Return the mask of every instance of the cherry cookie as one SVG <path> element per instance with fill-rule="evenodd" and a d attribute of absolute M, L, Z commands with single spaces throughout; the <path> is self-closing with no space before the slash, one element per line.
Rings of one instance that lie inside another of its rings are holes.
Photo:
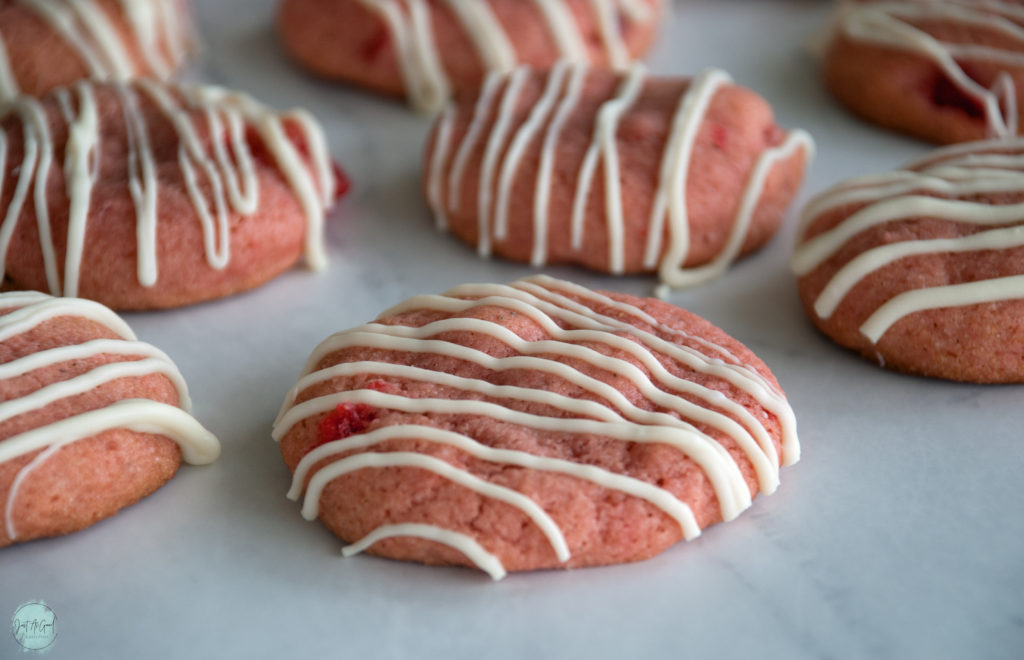
<path fill-rule="evenodd" d="M 37 538 L 64 534 L 85 528 L 152 493 L 174 475 L 182 459 L 193 464 L 209 464 L 219 456 L 219 442 L 190 415 L 188 393 L 180 372 L 163 352 L 138 340 L 124 322 L 106 307 L 83 299 L 55 298 L 36 292 L 0 293 L 0 505 L 5 520 L 0 532 L 0 547 Z"/>
<path fill-rule="evenodd" d="M 253 288 L 292 266 L 304 252 L 309 266 L 320 269 L 325 261 L 322 234 L 324 215 L 340 189 L 320 127 L 305 111 L 277 114 L 243 94 L 212 87 L 173 87 L 142 78 L 128 84 L 82 81 L 40 99 L 23 96 L 8 106 L 0 121 L 2 143 L 0 217 L 0 268 L 8 288 L 44 290 L 56 295 L 86 297 L 119 309 L 167 308 L 207 300 Z"/>
<path fill-rule="evenodd" d="M 0 5 L 0 100 L 8 100 L 22 93 L 39 97 L 57 87 L 68 85 L 80 79 L 125 80 L 139 76 L 167 79 L 181 67 L 194 48 L 194 35 L 187 2 L 182 0 L 1 0 Z"/>
<path fill-rule="evenodd" d="M 914 0 L 891 2 L 844 2 L 835 18 L 825 56 L 824 73 L 826 84 L 837 99 L 858 115 L 882 126 L 938 143 L 950 143 L 1017 135 L 1024 103 L 1024 18 L 1019 2 L 962 0 Z"/>
<path fill-rule="evenodd" d="M 491 74 L 480 89 L 459 95 L 437 120 L 426 150 L 423 186 L 438 224 L 474 246 L 483 257 L 491 254 L 535 264 L 572 263 L 615 274 L 657 272 L 664 286 L 677 287 L 699 283 L 722 273 L 733 260 L 765 245 L 777 230 L 800 184 L 813 144 L 804 131 L 785 132 L 775 124 L 770 106 L 754 92 L 732 84 L 726 73 L 712 69 L 693 79 L 650 77 L 639 64 L 623 74 L 560 63 L 547 73 L 520 68 L 508 75 Z"/>
<path fill-rule="evenodd" d="M 970 382 L 1024 382 L 1024 137 L 961 144 L 937 151 L 924 160 L 889 174 L 851 179 L 822 194 L 807 206 L 793 263 L 804 305 L 814 323 L 831 339 L 887 367 L 916 374 Z"/>
<path fill-rule="evenodd" d="M 418 109 L 431 112 L 440 108 L 452 91 L 478 84 L 489 71 L 508 72 L 521 63 L 546 69 L 561 59 L 623 69 L 648 49 L 665 8 L 660 0 L 374 0 L 282 0 L 278 16 L 278 28 L 285 47 L 300 64 L 321 76 L 348 81 L 386 94 L 407 97 Z"/>
<path fill-rule="evenodd" d="M 419 295 L 383 313 L 376 321 L 331 336 L 315 349 L 275 423 L 274 433 L 293 479 L 289 498 L 303 498 L 303 517 L 320 519 L 346 543 L 345 556 L 364 550 L 386 557 L 432 564 L 477 566 L 497 579 L 509 571 L 601 565 L 645 559 L 717 522 L 736 518 L 758 492 L 773 493 L 779 482 L 779 466 L 796 462 L 799 450 L 793 413 L 771 372 L 749 350 L 706 321 L 663 301 L 592 291 L 573 284 L 540 275 L 505 285 L 463 285 L 442 295 Z"/>

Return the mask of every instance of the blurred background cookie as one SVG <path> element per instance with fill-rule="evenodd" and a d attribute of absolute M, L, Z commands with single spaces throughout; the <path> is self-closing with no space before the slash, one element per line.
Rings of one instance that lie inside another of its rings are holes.
<path fill-rule="evenodd" d="M 976 2 L 972 0 L 913 0 L 877 2 L 870 0 L 843 2 L 835 18 L 824 61 L 824 80 L 834 96 L 854 113 L 882 126 L 938 143 L 949 143 L 1017 135 L 1024 103 L 1024 18 L 1019 3 L 1006 1 Z"/>
<path fill-rule="evenodd" d="M 639 64 L 625 73 L 560 63 L 548 73 L 521 68 L 508 75 L 492 74 L 480 88 L 465 92 L 437 119 L 426 149 L 423 187 L 438 224 L 479 249 L 479 253 L 540 264 L 572 263 L 615 274 L 657 272 L 662 283 L 671 287 L 696 284 L 722 273 L 732 261 L 765 245 L 777 230 L 801 182 L 813 146 L 808 133 L 780 129 L 767 102 L 750 90 L 733 84 L 726 73 L 712 69 L 692 79 L 648 76 Z"/>
<path fill-rule="evenodd" d="M 163 308 L 194 303 L 253 288 L 292 266 L 304 252 L 309 266 L 319 269 L 325 262 L 322 234 L 324 214 L 347 184 L 332 165 L 320 126 L 303 110 L 277 114 L 244 94 L 213 87 L 178 87 L 142 79 L 127 84 L 82 82 L 56 90 L 41 100 L 23 95 L 9 105 L 0 119 L 5 148 L 0 203 L 0 268 L 8 287 L 90 298 L 119 309 Z"/>
<path fill-rule="evenodd" d="M 278 30 L 286 49 L 298 63 L 318 75 L 350 82 L 390 95 L 405 97 L 420 110 L 430 111 L 439 109 L 452 91 L 478 84 L 489 71 L 507 72 L 520 63 L 546 69 L 561 59 L 622 68 L 645 53 L 653 41 L 665 3 L 658 0 L 476 0 L 472 2 L 412 0 L 282 0 L 277 17 Z"/>
<path fill-rule="evenodd" d="M 34 0 L 30 2 L 5 0 L 0 5 L 0 100 L 8 100 L 20 93 L 37 96 L 86 77 L 101 80 L 125 80 L 140 76 L 167 79 L 181 67 L 196 46 L 188 0 Z"/>
<path fill-rule="evenodd" d="M 967 143 L 946 148 L 904 169 L 881 175 L 856 178 L 838 185 L 807 204 L 793 263 L 804 305 L 814 324 L 835 341 L 886 367 L 918 374 L 971 382 L 1024 382 L 1024 138 Z"/>

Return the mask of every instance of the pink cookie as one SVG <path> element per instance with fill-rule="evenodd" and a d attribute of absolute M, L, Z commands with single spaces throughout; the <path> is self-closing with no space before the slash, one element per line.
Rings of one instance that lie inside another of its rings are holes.
<path fill-rule="evenodd" d="M 423 186 L 438 223 L 477 248 L 481 255 L 495 255 L 535 264 L 572 263 L 615 274 L 655 271 L 668 287 L 697 284 L 721 273 L 738 257 L 761 248 L 775 234 L 800 183 L 813 145 L 804 131 L 787 132 L 776 125 L 770 105 L 753 92 L 731 83 L 727 74 L 714 69 L 692 79 L 647 76 L 640 66 L 621 74 L 560 63 L 549 73 L 520 68 L 508 76 L 491 75 L 480 89 L 463 94 L 438 118 L 426 149 Z"/>
<path fill-rule="evenodd" d="M 0 4 L 0 48 L 8 65 L 0 68 L 0 99 L 6 100 L 20 93 L 37 96 L 84 78 L 125 80 L 139 76 L 167 79 L 181 67 L 194 48 L 194 38 L 188 2 L 184 0 L 94 0 L 22 2 L 3 0 Z"/>
<path fill-rule="evenodd" d="M 219 456 L 219 442 L 186 412 L 190 402 L 180 373 L 163 352 L 137 340 L 123 321 L 102 305 L 81 299 L 55 298 L 36 292 L 0 293 L 0 508 L 4 523 L 0 530 L 0 546 L 80 530 L 153 492 L 173 476 L 182 458 L 191 463 L 209 463 Z"/>
<path fill-rule="evenodd" d="M 451 91 L 477 85 L 489 71 L 509 71 L 519 63 L 545 68 L 562 59 L 620 68 L 642 55 L 650 46 L 663 11 L 662 0 L 475 0 L 471 2 L 420 0 L 282 0 L 277 21 L 283 43 L 291 55 L 306 68 L 325 77 L 348 81 L 389 95 L 404 96 L 423 111 L 439 109 Z"/>
<path fill-rule="evenodd" d="M 1024 382 L 1024 213 L 1024 137 L 950 146 L 903 170 L 853 179 L 823 193 L 808 205 L 793 262 L 803 302 L 813 322 L 832 339 L 889 368 L 929 376 L 972 382 Z"/>
<path fill-rule="evenodd" d="M 286 400 L 273 431 L 294 478 L 290 498 L 304 497 L 303 516 L 320 519 L 346 543 L 345 555 L 364 550 L 382 556 L 425 563 L 476 566 L 497 578 L 509 571 L 601 565 L 645 559 L 715 523 L 738 516 L 758 492 L 772 493 L 778 484 L 779 466 L 798 460 L 794 415 L 770 371 L 749 350 L 704 320 L 662 301 L 593 291 L 539 275 L 507 285 L 465 285 L 442 295 L 419 295 L 385 312 L 377 321 L 331 336 L 315 350 Z"/>
<path fill-rule="evenodd" d="M 0 266 L 7 288 L 44 290 L 53 294 L 86 297 L 119 309 L 167 308 L 211 299 L 256 287 L 292 266 L 304 254 L 310 267 L 323 266 L 322 226 L 326 209 L 333 203 L 338 186 L 321 129 L 304 111 L 278 115 L 245 95 L 217 88 L 171 86 L 144 79 L 128 84 L 80 82 L 39 99 L 23 96 L 7 108 L 0 121 L 7 147 L 2 167 Z"/>
<path fill-rule="evenodd" d="M 824 59 L 824 79 L 831 92 L 853 112 L 877 124 L 940 144 L 1017 135 L 1024 104 L 1024 18 L 1020 11 L 1020 3 L 1001 0 L 983 3 L 972 0 L 906 0 L 894 2 L 843 2 L 838 12 Z"/>

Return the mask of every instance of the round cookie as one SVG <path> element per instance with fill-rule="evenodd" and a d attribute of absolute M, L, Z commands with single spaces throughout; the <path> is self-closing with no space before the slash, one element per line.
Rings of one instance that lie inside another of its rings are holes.
<path fill-rule="evenodd" d="M 476 247 L 482 256 L 493 254 L 534 265 L 572 263 L 615 274 L 657 271 L 662 284 L 674 287 L 692 285 L 717 276 L 736 258 L 762 247 L 773 236 L 801 182 L 813 143 L 804 131 L 785 132 L 775 124 L 770 106 L 754 92 L 732 84 L 726 73 L 712 69 L 693 79 L 650 77 L 639 64 L 623 74 L 560 63 L 547 73 L 521 68 L 506 76 L 491 74 L 481 88 L 458 96 L 437 120 L 426 148 L 423 187 L 438 224 Z"/>
<path fill-rule="evenodd" d="M 407 97 L 420 111 L 438 110 L 452 91 L 479 84 L 489 71 L 508 72 L 519 63 L 546 69 L 561 59 L 621 69 L 648 50 L 665 7 L 661 0 L 476 0 L 472 2 L 413 0 L 282 0 L 276 24 L 286 49 L 302 66 L 322 76 L 348 81 L 385 94 Z"/>
<path fill-rule="evenodd" d="M 182 375 L 162 351 L 137 340 L 123 321 L 102 305 L 81 299 L 55 298 L 36 292 L 0 293 L 0 509 L 5 523 L 0 528 L 0 546 L 77 531 L 109 516 L 156 490 L 174 475 L 182 458 L 193 464 L 210 463 L 219 456 L 219 442 L 187 413 L 190 403 Z"/>
<path fill-rule="evenodd" d="M 178 70 L 194 48 L 194 37 L 187 0 L 45 0 L 33 2 L 2 0 L 0 4 L 0 60 L 5 66 L 0 65 L 0 100 L 10 100 L 20 93 L 39 97 L 57 87 L 68 85 L 80 79 L 125 80 L 139 76 L 167 79 Z"/>
<path fill-rule="evenodd" d="M 793 263 L 801 297 L 813 322 L 830 338 L 889 368 L 922 375 L 969 382 L 1024 382 L 1024 151 L 1024 137 L 961 144 L 939 150 L 926 159 L 889 174 L 856 178 L 828 190 L 807 205 Z"/>
<path fill-rule="evenodd" d="M 86 297 L 119 309 L 165 308 L 203 301 L 253 288 L 292 266 L 304 252 L 310 267 L 321 268 L 325 261 L 322 237 L 324 214 L 345 186 L 332 166 L 320 126 L 304 111 L 277 114 L 243 94 L 212 87 L 175 87 L 142 78 L 128 84 L 82 81 L 40 99 L 24 96 L 8 106 L 0 121 L 6 147 L 0 203 L 0 268 L 9 288 L 42 290 L 57 295 Z"/>
<path fill-rule="evenodd" d="M 965 0 L 914 0 L 894 2 L 844 2 L 834 21 L 824 60 L 824 79 L 832 94 L 857 115 L 887 128 L 939 143 L 951 143 L 1017 135 L 1024 107 L 1024 21 L 1017 2 L 997 1 L 981 3 Z"/>
<path fill-rule="evenodd" d="M 799 450 L 793 413 L 773 376 L 757 356 L 708 322 L 662 301 L 594 291 L 541 275 L 505 285 L 464 285 L 441 295 L 419 295 L 383 313 L 377 321 L 332 335 L 314 350 L 275 423 L 274 435 L 294 479 L 289 498 L 303 497 L 303 516 L 320 519 L 347 544 L 344 555 L 365 550 L 382 556 L 431 564 L 477 566 L 497 579 L 509 571 L 601 565 L 645 559 L 721 520 L 732 520 L 750 504 L 753 494 L 776 490 L 780 465 L 796 462 Z"/>

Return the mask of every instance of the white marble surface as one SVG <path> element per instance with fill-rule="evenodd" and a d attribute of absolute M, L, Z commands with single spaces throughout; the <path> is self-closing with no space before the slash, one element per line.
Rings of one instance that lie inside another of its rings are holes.
<path fill-rule="evenodd" d="M 193 77 L 236 86 L 279 106 L 305 105 L 325 122 L 334 155 L 351 172 L 356 189 L 331 218 L 328 234 L 331 267 L 321 276 L 298 269 L 250 294 L 182 310 L 128 316 L 140 336 L 162 347 L 177 361 L 191 384 L 197 417 L 223 440 L 223 457 L 209 468 L 186 467 L 156 495 L 85 532 L 0 550 L 0 617 L 10 617 L 19 603 L 42 598 L 58 616 L 58 638 L 49 658 L 317 657 L 574 658 L 1024 658 L 1024 521 L 1022 503 L 1024 388 L 971 386 L 917 379 L 883 371 L 829 344 L 804 319 L 787 266 L 796 214 L 769 248 L 707 287 L 675 294 L 673 301 L 707 317 L 751 346 L 773 368 L 797 411 L 805 457 L 782 474 L 782 487 L 737 519 L 644 563 L 610 568 L 514 575 L 497 584 L 471 570 L 427 568 L 364 557 L 341 559 L 340 542 L 283 497 L 290 481 L 268 429 L 309 350 L 330 332 L 371 319 L 380 309 L 419 292 L 436 292 L 466 281 L 506 281 L 533 271 L 523 266 L 479 260 L 470 249 L 435 231 L 418 189 L 419 155 L 428 122 L 398 105 L 306 78 L 283 58 L 271 31 L 272 0 L 196 0 L 206 51 Z M 812 131 L 820 151 L 800 201 L 845 176 L 889 169 L 929 148 L 866 126 L 844 114 L 822 90 L 803 43 L 825 16 L 824 2 L 756 0 L 694 0 L 678 3 L 650 60 L 656 72 L 690 74 L 715 64 L 769 97 L 782 124 Z M 572 269 L 550 269 L 551 274 L 606 289 L 647 294 L 653 282 L 646 278 L 615 279 Z M 19 657 L 12 635 L 0 631 L 0 657 Z"/>

